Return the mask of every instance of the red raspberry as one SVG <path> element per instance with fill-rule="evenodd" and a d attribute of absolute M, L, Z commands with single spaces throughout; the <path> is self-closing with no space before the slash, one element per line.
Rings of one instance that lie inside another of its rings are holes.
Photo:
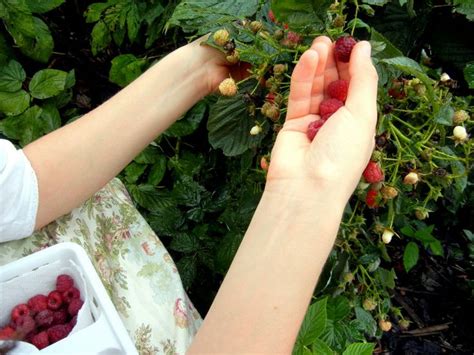
<path fill-rule="evenodd" d="M 268 93 L 265 98 L 265 100 L 271 103 L 274 103 L 275 98 L 275 94 L 273 93 Z"/>
<path fill-rule="evenodd" d="M 382 170 L 378 163 L 374 161 L 369 161 L 369 162 L 363 173 L 363 176 L 366 182 L 371 183 L 376 183 L 381 181 L 384 179 L 384 175 Z"/>
<path fill-rule="evenodd" d="M 69 334 L 69 330 L 67 326 L 65 325 L 57 325 L 50 327 L 47 331 L 47 332 L 50 344 L 52 344 L 64 338 Z"/>
<path fill-rule="evenodd" d="M 15 330 L 11 327 L 10 326 L 6 326 L 2 328 L 0 328 L 0 340 L 13 340 L 16 336 Z"/>
<path fill-rule="evenodd" d="M 322 101 L 319 108 L 321 117 L 325 116 L 329 116 L 326 119 L 331 115 L 337 111 L 340 107 L 344 106 L 343 102 L 339 100 L 333 98 L 329 98 Z"/>
<path fill-rule="evenodd" d="M 56 291 L 53 291 L 49 293 L 48 298 L 48 308 L 51 310 L 57 310 L 62 307 L 63 301 L 63 297 L 60 292 Z"/>
<path fill-rule="evenodd" d="M 11 313 L 11 320 L 15 322 L 19 317 L 23 317 L 30 314 L 30 309 L 27 304 L 20 304 L 13 308 L 13 309 Z"/>
<path fill-rule="evenodd" d="M 73 287 L 72 287 L 66 291 L 62 294 L 63 299 L 66 303 L 70 303 L 73 299 L 78 298 L 80 298 L 80 292 L 77 288 Z"/>
<path fill-rule="evenodd" d="M 28 315 L 24 315 L 26 316 L 18 317 L 14 322 L 16 331 L 20 338 L 24 338 L 27 334 L 34 330 L 36 326 L 34 319 L 30 316 Z"/>
<path fill-rule="evenodd" d="M 322 120 L 317 120 L 312 122 L 308 125 L 307 134 L 308 139 L 311 141 L 312 141 L 318 132 L 319 130 L 323 125 L 325 121 L 321 119 Z"/>
<path fill-rule="evenodd" d="M 43 331 L 33 336 L 31 343 L 40 350 L 48 346 L 49 345 L 49 341 L 48 334 L 46 331 Z"/>
<path fill-rule="evenodd" d="M 287 35 L 288 40 L 291 42 L 296 44 L 300 42 L 301 41 L 301 37 L 296 33 L 291 31 L 289 31 Z"/>
<path fill-rule="evenodd" d="M 351 53 L 353 48 L 357 42 L 356 42 L 354 38 L 350 36 L 342 36 L 336 40 L 335 45 L 334 51 L 336 59 L 341 62 L 348 63 L 350 60 Z"/>
<path fill-rule="evenodd" d="M 74 328 L 77 322 L 77 315 L 73 317 L 72 317 L 71 321 L 68 323 L 71 327 L 71 329 Z"/>
<path fill-rule="evenodd" d="M 62 310 L 54 311 L 53 314 L 53 321 L 52 325 L 63 324 L 65 324 L 66 323 L 68 318 L 68 314 L 66 310 L 64 309 L 60 309 Z"/>
<path fill-rule="evenodd" d="M 74 286 L 74 280 L 68 275 L 64 274 L 57 276 L 56 285 L 56 290 L 62 293 Z"/>
<path fill-rule="evenodd" d="M 275 23 L 277 23 L 276 19 L 272 10 L 269 10 L 268 12 L 268 16 L 270 20 L 271 21 Z"/>
<path fill-rule="evenodd" d="M 76 316 L 81 308 L 84 302 L 80 299 L 78 298 L 72 299 L 68 307 L 68 313 L 72 316 Z"/>
<path fill-rule="evenodd" d="M 378 207 L 377 199 L 378 193 L 378 191 L 374 189 L 370 189 L 367 193 L 366 198 L 366 203 L 369 208 L 374 208 Z"/>
<path fill-rule="evenodd" d="M 30 312 L 33 316 L 39 312 L 43 311 L 43 310 L 47 309 L 48 305 L 48 300 L 47 296 L 40 294 L 39 294 L 30 298 L 27 303 L 30 309 Z"/>
<path fill-rule="evenodd" d="M 348 92 L 349 82 L 345 80 L 338 80 L 331 82 L 328 86 L 327 91 L 328 95 L 332 98 L 337 99 L 343 102 L 345 102 L 347 95 Z"/>
<path fill-rule="evenodd" d="M 54 314 L 52 310 L 47 309 L 38 313 L 35 318 L 35 323 L 36 321 L 37 326 L 46 327 L 48 327 L 52 325 L 54 320 Z"/>

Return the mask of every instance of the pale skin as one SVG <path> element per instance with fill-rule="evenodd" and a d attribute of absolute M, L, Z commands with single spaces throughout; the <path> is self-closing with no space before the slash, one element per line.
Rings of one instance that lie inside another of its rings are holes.
<path fill-rule="evenodd" d="M 360 41 L 353 50 L 350 63 L 335 63 L 333 45 L 328 37 L 318 37 L 302 56 L 293 73 L 286 121 L 277 138 L 273 151 L 264 193 L 238 252 L 208 313 L 187 354 L 217 353 L 290 354 L 317 280 L 336 236 L 344 207 L 356 186 L 373 150 L 376 119 L 377 74 L 370 60 L 370 44 Z M 115 176 L 145 147 L 202 97 L 214 91 L 219 83 L 230 74 L 237 79 L 243 75 L 244 68 L 229 67 L 220 53 L 193 42 L 167 56 L 138 79 L 107 102 L 76 121 L 28 145 L 24 150 L 36 172 L 39 184 L 39 207 L 36 226 L 41 227 L 78 206 Z M 339 78 L 350 80 L 349 94 L 345 106 L 330 118 L 312 143 L 305 137 L 308 122 L 319 119 L 318 110 L 328 84 Z"/>

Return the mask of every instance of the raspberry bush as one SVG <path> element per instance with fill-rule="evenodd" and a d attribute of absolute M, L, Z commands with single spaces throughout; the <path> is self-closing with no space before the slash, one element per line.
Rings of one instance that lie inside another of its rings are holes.
<path fill-rule="evenodd" d="M 360 0 L 271 0 L 185 0 L 181 1 L 111 0 L 101 2 L 29 1 L 0 1 L 0 18 L 4 26 L 0 28 L 0 134 L 22 146 L 88 111 L 129 83 L 165 54 L 195 37 L 210 33 L 207 44 L 223 52 L 230 63 L 250 63 L 249 77 L 239 82 L 231 78 L 221 84 L 221 91 L 197 104 L 142 153 L 120 174 L 139 209 L 172 254 L 191 298 L 204 316 L 240 243 L 263 190 L 273 142 L 284 121 L 291 74 L 296 62 L 315 36 L 326 35 L 350 48 L 348 37 L 371 40 L 374 63 L 379 73 L 378 118 L 376 149 L 358 187 L 347 206 L 337 240 L 315 292 L 295 347 L 295 353 L 366 354 L 388 350 L 401 351 L 419 347 L 421 352 L 474 351 L 469 332 L 469 314 L 458 309 L 472 309 L 473 289 L 474 232 L 469 222 L 474 216 L 473 172 L 473 127 L 474 49 L 469 35 L 474 29 L 474 10 L 464 1 Z M 344 103 L 346 83 L 334 83 L 332 97 Z M 310 137 L 315 139 L 323 121 L 309 126 Z M 138 275 L 155 273 L 153 265 L 146 265 Z M 43 311 L 45 300 L 38 299 L 34 306 Z M 45 343 L 46 335 L 38 333 L 37 344 Z M 433 324 L 444 331 L 428 332 Z M 429 302 L 436 303 L 438 312 L 433 312 Z M 75 298 L 74 290 L 65 297 Z M 41 321 L 50 322 L 48 313 Z"/>

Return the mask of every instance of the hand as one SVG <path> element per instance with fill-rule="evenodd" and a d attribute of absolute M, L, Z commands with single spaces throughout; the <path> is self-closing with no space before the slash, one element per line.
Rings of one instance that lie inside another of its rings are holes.
<path fill-rule="evenodd" d="M 339 197 L 342 203 L 346 202 L 354 190 L 369 160 L 374 147 L 374 138 L 377 115 L 376 103 L 377 91 L 377 73 L 371 61 L 370 44 L 364 41 L 357 43 L 352 52 L 350 63 L 336 62 L 334 58 L 334 45 L 328 37 L 318 37 L 310 48 L 301 57 L 292 74 L 286 121 L 276 140 L 273 150 L 267 180 L 267 190 L 282 191 L 286 189 L 302 191 L 308 195 L 314 189 L 328 189 L 334 197 Z M 329 83 L 339 79 L 349 80 L 349 91 L 345 105 L 329 118 L 311 143 L 306 135 L 308 123 L 321 118 L 318 114 L 321 101 L 327 96 L 325 92 Z"/>
<path fill-rule="evenodd" d="M 231 77 L 237 82 L 243 79 L 249 75 L 248 70 L 252 66 L 248 63 L 244 62 L 239 62 L 234 65 L 230 64 L 226 59 L 224 54 L 218 50 L 209 46 L 204 43 L 207 39 L 209 35 L 205 35 L 187 45 L 190 50 L 191 54 L 197 61 L 199 67 L 204 67 L 206 70 L 207 90 L 207 94 L 210 94 L 217 90 L 220 83 L 225 79 Z"/>

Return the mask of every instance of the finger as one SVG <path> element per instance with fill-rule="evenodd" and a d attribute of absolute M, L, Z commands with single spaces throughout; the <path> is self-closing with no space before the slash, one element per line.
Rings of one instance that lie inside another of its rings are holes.
<path fill-rule="evenodd" d="M 311 101 L 310 112 L 315 114 L 319 113 L 319 106 L 324 97 L 325 73 L 326 65 L 328 54 L 329 49 L 328 44 L 322 41 L 313 44 L 311 49 L 317 51 L 319 60 L 313 80 L 311 95 Z"/>
<path fill-rule="evenodd" d="M 318 36 L 313 42 L 312 48 L 318 44 L 322 43 L 326 44 L 327 48 L 326 66 L 324 76 L 324 92 L 326 92 L 327 87 L 330 83 L 339 79 L 339 75 L 337 66 L 336 61 L 334 55 L 334 45 L 331 40 L 331 39 L 325 36 Z"/>
<path fill-rule="evenodd" d="M 375 125 L 377 115 L 376 104 L 378 79 L 377 72 L 372 63 L 371 56 L 371 45 L 366 41 L 361 41 L 353 48 L 349 65 L 349 76 L 350 74 L 348 96 L 346 102 L 346 107 L 357 119 L 368 120 L 371 124 Z"/>
<path fill-rule="evenodd" d="M 318 53 L 310 48 L 303 54 L 299 60 L 292 74 L 290 88 L 290 93 L 288 103 L 287 120 L 301 117 L 310 113 L 312 84 L 313 86 L 313 79 L 315 75 L 319 60 Z"/>

